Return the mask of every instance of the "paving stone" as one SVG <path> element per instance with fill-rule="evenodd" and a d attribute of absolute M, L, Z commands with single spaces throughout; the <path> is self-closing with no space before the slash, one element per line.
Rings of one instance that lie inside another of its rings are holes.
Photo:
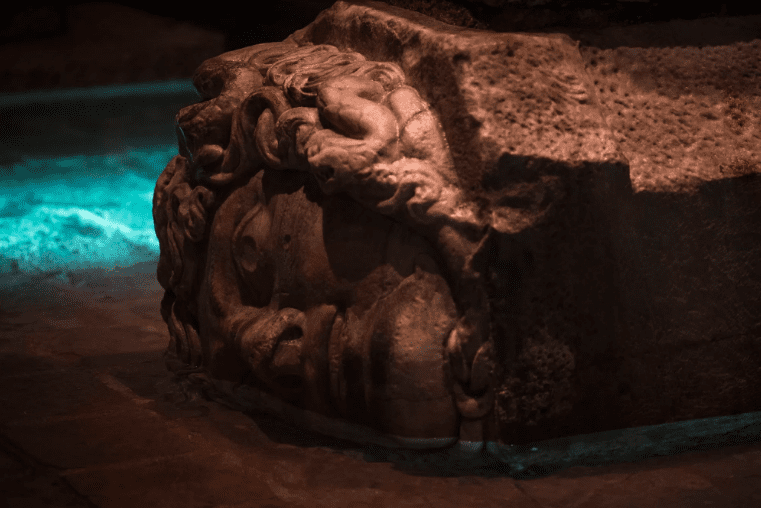
<path fill-rule="evenodd" d="M 107 354 L 128 353 L 160 350 L 166 347 L 168 340 L 166 332 L 155 330 L 151 331 L 135 325 L 130 325 L 128 321 L 120 325 L 95 325 L 83 323 L 77 319 L 68 318 L 61 320 L 52 320 L 50 324 L 60 327 L 52 332 L 48 331 L 30 332 L 26 338 L 28 346 L 41 356 L 60 356 L 71 358 L 80 358 L 86 356 L 95 356 Z M 112 321 L 104 316 L 101 323 L 108 323 Z M 108 339 L 104 340 L 106 332 Z"/>
<path fill-rule="evenodd" d="M 119 406 L 126 403 L 127 399 L 95 380 L 89 372 L 66 369 L 50 369 L 43 371 L 32 371 L 27 375 L 0 376 L 0 425 L 16 421 L 20 425 L 30 422 L 43 421 L 48 418 L 59 418 L 64 417 L 75 418 L 79 415 L 118 410 Z M 34 357 L 21 357 L 11 358 L 5 357 L 9 360 L 18 360 L 34 365 Z M 121 408 L 122 413 L 130 408 Z"/>
<path fill-rule="evenodd" d="M 71 507 L 91 507 L 87 500 L 73 489 L 60 477 L 55 469 L 38 464 L 24 456 L 23 450 L 15 449 L 0 437 L 0 492 L 2 492 L 2 506 L 10 508 L 57 508 L 62 506 Z"/>
<path fill-rule="evenodd" d="M 52 420 L 46 423 L 37 421 L 19 422 L 5 428 L 4 434 L 12 441 L 42 462 L 60 468 L 68 469 L 107 464 L 123 461 L 174 455 L 194 450 L 192 444 L 182 439 L 156 414 L 136 406 L 124 406 L 121 411 L 102 411 L 98 413 L 71 418 Z"/>
<path fill-rule="evenodd" d="M 37 373 L 43 373 L 60 368 L 68 362 L 62 362 L 60 358 L 42 358 L 28 354 L 25 350 L 23 340 L 18 340 L 15 345 L 10 343 L 13 339 L 9 338 L 7 334 L 3 334 L 2 348 L 0 351 L 0 378 L 19 376 L 25 376 Z"/>
<path fill-rule="evenodd" d="M 235 504 L 245 506 L 286 506 L 272 491 L 260 472 L 243 467 L 241 459 L 235 453 L 221 453 L 213 455 L 201 452 L 177 456 L 137 461 L 104 468 L 90 468 L 64 473 L 65 479 L 100 508 L 132 507 L 195 508 Z"/>

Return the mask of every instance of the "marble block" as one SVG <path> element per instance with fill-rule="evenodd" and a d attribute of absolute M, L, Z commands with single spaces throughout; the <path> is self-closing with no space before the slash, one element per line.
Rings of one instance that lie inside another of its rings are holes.
<path fill-rule="evenodd" d="M 628 165 L 606 123 L 576 44 L 567 35 L 498 33 L 452 26 L 382 2 L 338 2 L 285 40 L 235 50 L 205 61 L 193 76 L 201 101 L 182 109 L 176 117 L 179 152 L 157 181 L 153 204 L 154 221 L 161 248 L 157 279 L 166 290 L 161 309 L 172 339 L 168 351 L 176 368 L 204 376 L 231 395 L 248 393 L 260 403 L 324 432 L 403 446 L 436 447 L 456 442 L 521 441 L 541 432 L 546 438 L 586 429 L 575 414 L 585 386 L 578 371 L 622 337 L 616 256 L 623 248 L 619 212 L 632 192 Z"/>

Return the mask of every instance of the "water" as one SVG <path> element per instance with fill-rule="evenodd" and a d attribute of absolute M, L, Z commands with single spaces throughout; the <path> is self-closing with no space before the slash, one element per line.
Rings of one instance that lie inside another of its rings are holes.
<path fill-rule="evenodd" d="M 9 167 L 0 167 L 0 174 L 15 175 L 15 179 L 3 179 L 0 189 L 0 275 L 5 274 L 60 272 L 55 276 L 64 279 L 67 271 L 94 267 L 112 269 L 158 259 L 159 247 L 153 224 L 152 199 L 156 180 L 165 166 L 177 152 L 176 145 L 162 145 L 146 148 L 126 148 L 116 153 L 101 155 L 84 155 L 42 159 L 30 159 Z"/>

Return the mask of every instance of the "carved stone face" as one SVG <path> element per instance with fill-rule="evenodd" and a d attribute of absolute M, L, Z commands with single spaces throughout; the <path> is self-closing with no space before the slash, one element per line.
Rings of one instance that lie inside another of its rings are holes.
<path fill-rule="evenodd" d="M 491 399 L 478 400 L 452 390 L 450 359 L 459 360 L 455 373 L 462 383 L 470 376 L 470 366 L 461 367 L 475 355 L 473 391 L 482 392 L 486 386 L 487 349 L 476 356 L 489 314 L 484 299 L 469 298 L 472 309 L 463 321 L 456 308 L 449 283 L 462 277 L 484 227 L 458 188 L 446 142 L 436 118 L 414 88 L 404 85 L 404 74 L 396 64 L 366 61 L 362 55 L 325 45 L 297 47 L 288 41 L 230 53 L 203 63 L 194 80 L 205 101 L 182 110 L 176 118 L 181 157 L 172 162 L 157 183 L 154 211 L 157 233 L 163 250 L 158 277 L 169 293 L 162 310 L 177 349 L 190 363 L 208 368 L 215 377 L 238 381 L 247 371 L 266 391 L 296 406 L 332 417 L 366 425 L 387 434 L 415 438 L 456 438 L 460 415 L 479 419 L 489 407 Z"/>
<path fill-rule="evenodd" d="M 211 229 L 206 273 L 199 291 L 199 331 L 203 341 L 210 340 L 212 369 L 221 370 L 226 354 L 241 357 L 254 376 L 273 394 L 304 409 L 374 427 L 385 433 L 409 437 L 452 437 L 457 435 L 456 409 L 450 391 L 444 345 L 457 317 L 447 284 L 436 267 L 431 246 L 404 226 L 364 208 L 346 196 L 326 199 L 308 179 L 267 169 L 231 194 L 217 212 Z"/>

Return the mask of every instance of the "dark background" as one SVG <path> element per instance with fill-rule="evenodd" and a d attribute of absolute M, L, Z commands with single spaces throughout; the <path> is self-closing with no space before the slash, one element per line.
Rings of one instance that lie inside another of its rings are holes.
<path fill-rule="evenodd" d="M 497 31 L 546 30 L 555 27 L 599 28 L 612 25 L 623 25 L 679 19 L 694 19 L 713 16 L 741 16 L 761 13 L 761 2 L 734 0 L 665 0 L 623 1 L 597 0 L 550 0 L 543 5 L 529 7 L 529 0 L 518 0 L 499 7 L 491 7 L 483 3 L 460 0 L 392 0 L 391 3 L 423 12 L 461 7 L 467 10 L 471 16 L 486 27 Z M 159 2 L 138 1 L 128 2 L 113 2 L 150 13 L 192 23 L 198 26 L 225 33 L 227 50 L 268 41 L 281 40 L 312 21 L 318 13 L 333 4 L 333 0 L 278 0 L 256 4 L 253 9 L 232 1 L 218 1 L 199 7 L 175 7 Z M 67 33 L 69 6 L 43 2 L 15 3 L 5 8 L 0 23 L 0 43 L 39 39 Z M 69 4 L 78 5 L 84 2 Z"/>

